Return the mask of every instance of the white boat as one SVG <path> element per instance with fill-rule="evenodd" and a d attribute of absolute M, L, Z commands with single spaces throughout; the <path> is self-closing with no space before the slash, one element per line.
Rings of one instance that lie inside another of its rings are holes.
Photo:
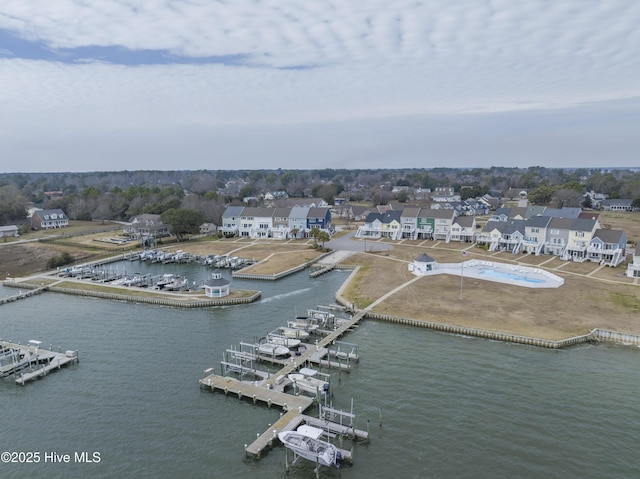
<path fill-rule="evenodd" d="M 317 377 L 318 373 L 315 369 L 307 368 L 302 368 L 296 373 L 292 373 L 287 376 L 292 381 L 295 388 L 313 395 L 326 395 L 328 392 L 330 387 L 329 382 L 326 381 Z"/>
<path fill-rule="evenodd" d="M 278 433 L 278 437 L 285 447 L 292 450 L 296 455 L 325 466 L 337 465 L 341 457 L 340 451 L 332 444 L 320 439 L 322 433 L 321 429 L 316 428 L 304 425 L 299 427 L 297 431 L 286 431 Z"/>
<path fill-rule="evenodd" d="M 283 336 L 290 338 L 298 339 L 303 340 L 309 337 L 309 333 L 303 329 L 299 329 L 288 327 L 280 327 L 277 331 Z"/>
<path fill-rule="evenodd" d="M 308 317 L 302 316 L 298 316 L 295 320 L 291 320 L 287 321 L 287 326 L 292 329 L 301 330 L 307 332 L 312 332 L 316 330 L 319 326 L 317 320 Z"/>
<path fill-rule="evenodd" d="M 258 353 L 269 356 L 275 357 L 290 356 L 290 351 L 286 346 L 280 345 L 270 342 L 266 342 L 258 345 Z"/>
<path fill-rule="evenodd" d="M 302 340 L 298 339 L 292 338 L 270 333 L 267 338 L 268 342 L 278 345 L 287 347 L 288 348 L 297 348 L 300 344 Z"/>

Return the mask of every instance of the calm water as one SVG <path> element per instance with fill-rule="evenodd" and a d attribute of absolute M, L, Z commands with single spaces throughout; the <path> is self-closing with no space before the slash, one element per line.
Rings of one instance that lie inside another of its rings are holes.
<path fill-rule="evenodd" d="M 0 307 L 0 337 L 23 343 L 31 339 L 80 352 L 80 365 L 69 367 L 21 388 L 10 379 L 0 380 L 0 450 L 5 451 L 37 451 L 42 455 L 40 464 L 0 464 L 0 477 L 171 477 L 284 478 L 284 448 L 276 447 L 259 461 L 244 459 L 244 447 L 279 417 L 279 411 L 199 389 L 198 382 L 205 368 L 218 365 L 225 348 L 262 335 L 316 305 L 333 303 L 335 291 L 348 274 L 336 272 L 311 280 L 304 272 L 275 283 L 232 280 L 232 287 L 263 290 L 263 299 L 254 305 L 202 310 L 183 310 L 73 297 L 49 293 Z M 539 478 L 543 477 L 608 478 L 640 478 L 640 349 L 610 345 L 584 346 L 560 352 L 450 335 L 367 320 L 344 340 L 359 344 L 360 362 L 350 374 L 333 373 L 334 406 L 348 409 L 353 397 L 358 428 L 371 430 L 371 442 L 354 446 L 355 465 L 336 469 L 323 469 L 321 477 L 336 478 L 400 477 L 405 478 Z M 100 452 L 100 463 L 44 464 L 44 453 L 71 454 Z M 314 477 L 312 464 L 299 462 L 286 477 L 299 478 Z M 174 271 L 200 275 L 199 268 L 181 265 Z M 141 272 L 142 265 L 122 263 L 133 272 Z M 0 288 L 0 297 L 16 291 Z"/>

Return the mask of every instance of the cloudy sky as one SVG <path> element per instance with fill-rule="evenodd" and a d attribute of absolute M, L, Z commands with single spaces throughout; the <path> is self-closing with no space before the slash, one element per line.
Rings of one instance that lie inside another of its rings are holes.
<path fill-rule="evenodd" d="M 116 0 L 3 0 L 0 4 L 0 172 L 162 169 L 460 167 L 523 166 L 571 167 L 594 166 L 640 166 L 640 1 L 634 0 Z"/>

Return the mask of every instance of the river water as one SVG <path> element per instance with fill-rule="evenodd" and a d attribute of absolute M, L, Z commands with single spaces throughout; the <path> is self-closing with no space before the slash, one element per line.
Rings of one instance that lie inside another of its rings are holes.
<path fill-rule="evenodd" d="M 25 386 L 16 386 L 11 378 L 0 380 L 0 451 L 39 453 L 39 463 L 0 463 L 0 477 L 95 478 L 145 477 L 314 478 L 313 465 L 302 460 L 285 475 L 285 450 L 278 446 L 258 460 L 244 458 L 244 446 L 279 418 L 280 410 L 200 389 L 198 382 L 207 367 L 218 367 L 224 350 L 243 341 L 252 341 L 312 307 L 333 303 L 335 292 L 349 274 L 336 271 L 311 280 L 305 271 L 276 282 L 232 280 L 232 288 L 262 290 L 259 303 L 232 307 L 186 310 L 48 293 L 0 306 L 0 338 L 23 343 L 34 338 L 64 349 L 79 349 L 80 362 Z M 334 407 L 348 410 L 353 399 L 356 427 L 370 431 L 370 443 L 353 445 L 354 464 L 336 469 L 322 468 L 321 477 L 334 478 L 550 478 L 640 478 L 640 349 L 601 343 L 557 351 L 453 335 L 368 320 L 342 339 L 358 344 L 361 360 L 349 374 L 333 372 Z M 200 267 L 180 265 L 179 272 L 206 277 L 208 272 Z M 76 462 L 76 454 L 84 453 L 95 462 Z M 16 293 L 14 289 L 0 287 L 0 297 Z M 51 462 L 68 454 L 70 463 Z M 121 263 L 121 267 L 138 269 L 144 266 Z"/>

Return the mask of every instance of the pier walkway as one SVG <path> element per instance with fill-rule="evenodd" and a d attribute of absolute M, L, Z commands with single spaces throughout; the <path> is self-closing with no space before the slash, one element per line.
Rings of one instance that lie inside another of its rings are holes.
<path fill-rule="evenodd" d="M 0 346 L 3 351 L 12 350 L 19 352 L 19 355 L 23 358 L 20 363 L 16 365 L 19 369 L 14 369 L 11 372 L 11 364 L 8 364 L 1 369 L 4 374 L 14 374 L 16 384 L 24 385 L 25 383 L 46 375 L 50 372 L 60 369 L 63 366 L 79 362 L 77 351 L 65 351 L 64 353 L 40 348 L 32 345 L 22 345 L 15 343 L 4 341 L 0 341 Z"/>
<path fill-rule="evenodd" d="M 2 298 L 0 298 L 0 305 L 4 304 L 29 297 L 39 294 L 49 289 L 49 285 L 45 285 L 47 286 L 43 286 L 33 289 L 28 289 L 24 291 L 20 290 L 18 294 L 17 294 Z M 14 283 L 4 281 L 7 286 L 12 286 Z"/>
<path fill-rule="evenodd" d="M 243 382 L 237 379 L 213 374 L 209 374 L 199 381 L 200 385 L 211 389 L 234 395 L 241 399 L 246 398 L 251 399 L 255 404 L 259 401 L 270 407 L 274 405 L 281 407 L 285 413 L 276 423 L 272 425 L 252 443 L 244 448 L 247 454 L 259 458 L 264 448 L 270 448 L 280 431 L 294 429 L 303 422 L 313 422 L 322 421 L 322 428 L 332 433 L 359 438 L 364 438 L 368 437 L 367 433 L 350 427 L 331 422 L 312 418 L 307 421 L 302 413 L 314 403 L 314 399 L 310 397 L 289 394 L 277 390 L 288 374 L 294 372 L 308 362 L 317 361 L 318 355 L 336 340 L 349 331 L 365 316 L 365 311 L 360 311 L 316 343 L 310 346 L 292 361 L 287 362 L 280 370 L 259 382 L 251 383 Z M 345 459 L 351 458 L 349 451 L 344 451 Z M 337 366 L 340 364 L 337 360 L 333 365 Z"/>

